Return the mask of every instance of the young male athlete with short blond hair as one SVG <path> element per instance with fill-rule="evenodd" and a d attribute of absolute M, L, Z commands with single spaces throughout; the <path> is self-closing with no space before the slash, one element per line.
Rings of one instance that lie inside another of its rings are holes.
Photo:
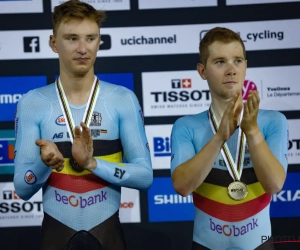
<path fill-rule="evenodd" d="M 288 126 L 286 118 L 280 112 L 259 109 L 259 96 L 257 91 L 250 91 L 247 101 L 243 102 L 241 92 L 245 78 L 247 65 L 245 47 L 239 35 L 229 29 L 217 27 L 211 30 L 205 35 L 200 44 L 200 62 L 197 67 L 199 73 L 202 79 L 207 80 L 210 89 L 212 101 L 209 110 L 195 115 L 182 117 L 175 122 L 172 131 L 172 156 L 171 165 L 172 181 L 175 189 L 179 194 L 186 196 L 193 192 L 193 198 L 195 209 L 195 216 L 192 249 L 234 250 L 273 249 L 273 245 L 268 242 L 261 244 L 262 235 L 271 235 L 271 230 L 269 210 L 271 195 L 281 190 L 286 177 L 287 161 Z"/>
<path fill-rule="evenodd" d="M 94 64 L 101 39 L 99 28 L 105 17 L 105 12 L 95 10 L 92 6 L 76 0 L 72 0 L 55 7 L 53 15 L 53 34 L 50 38 L 51 49 L 59 55 L 60 75 L 55 83 L 29 92 L 19 101 L 16 117 L 18 122 L 17 133 L 14 183 L 17 194 L 23 199 L 28 200 L 41 188 L 43 189 L 43 199 L 44 219 L 42 225 L 40 250 L 84 249 L 125 250 L 126 246 L 119 219 L 118 213 L 120 204 L 121 186 L 143 190 L 147 190 L 152 182 L 153 174 L 141 109 L 134 93 L 123 87 L 101 81 L 94 75 Z M 122 163 L 123 154 L 128 163 Z"/>

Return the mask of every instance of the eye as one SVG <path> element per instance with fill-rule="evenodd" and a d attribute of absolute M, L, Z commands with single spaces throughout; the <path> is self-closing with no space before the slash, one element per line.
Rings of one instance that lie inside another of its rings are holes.
<path fill-rule="evenodd" d="M 216 61 L 216 64 L 223 64 L 224 62 L 224 60 L 220 60 Z"/>
<path fill-rule="evenodd" d="M 242 59 L 238 59 L 234 61 L 237 63 L 242 63 L 243 60 Z"/>
<path fill-rule="evenodd" d="M 93 38 L 88 38 L 88 42 L 89 40 L 91 42 L 95 40 L 94 36 Z"/>
<path fill-rule="evenodd" d="M 70 37 L 66 39 L 69 41 L 75 41 L 77 39 L 74 37 Z"/>

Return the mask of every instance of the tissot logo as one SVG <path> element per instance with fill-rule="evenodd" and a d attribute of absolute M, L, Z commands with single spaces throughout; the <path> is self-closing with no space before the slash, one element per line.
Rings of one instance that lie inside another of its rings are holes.
<path fill-rule="evenodd" d="M 173 79 L 171 80 L 172 84 L 172 88 L 191 88 L 192 86 L 192 80 L 190 79 Z"/>
<path fill-rule="evenodd" d="M 101 35 L 101 41 L 99 49 L 102 50 L 107 50 L 111 49 L 111 39 L 110 35 Z"/>
<path fill-rule="evenodd" d="M 39 37 L 23 37 L 24 52 L 29 53 L 33 53 L 40 52 Z"/>
<path fill-rule="evenodd" d="M 198 101 L 202 99 L 202 98 L 206 100 L 206 101 L 210 99 L 210 94 L 209 90 L 205 90 L 199 91 L 200 90 L 188 91 L 187 90 L 181 91 L 175 91 L 175 89 L 185 88 L 187 89 L 191 89 L 192 87 L 192 83 L 191 79 L 188 78 L 184 79 L 172 79 L 171 82 L 171 86 L 174 91 L 154 92 L 149 93 L 154 96 L 154 100 L 156 103 L 161 102 L 172 102 L 181 101 L 185 102 L 190 100 L 193 101 Z"/>

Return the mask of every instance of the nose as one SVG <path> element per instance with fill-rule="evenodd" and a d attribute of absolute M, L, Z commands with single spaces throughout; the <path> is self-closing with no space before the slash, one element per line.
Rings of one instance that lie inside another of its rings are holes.
<path fill-rule="evenodd" d="M 228 62 L 228 67 L 226 71 L 226 75 L 229 76 L 237 75 L 236 74 L 236 70 L 233 64 L 229 63 Z"/>
<path fill-rule="evenodd" d="M 85 54 L 86 52 L 86 45 L 84 40 L 79 40 L 78 45 L 77 52 L 81 54 Z"/>

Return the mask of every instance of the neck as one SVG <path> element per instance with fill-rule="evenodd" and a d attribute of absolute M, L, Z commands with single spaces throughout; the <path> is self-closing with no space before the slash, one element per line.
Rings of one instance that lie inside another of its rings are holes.
<path fill-rule="evenodd" d="M 224 99 L 212 98 L 212 107 L 214 111 L 216 117 L 220 125 L 220 123 L 222 118 L 225 111 L 227 107 L 231 101 L 231 99 Z M 235 105 L 235 106 L 234 110 L 240 104 L 242 104 L 242 96 L 240 96 Z"/>
<path fill-rule="evenodd" d="M 60 81 L 65 93 L 67 99 L 70 104 L 78 105 L 82 105 L 86 103 L 88 100 L 91 89 L 94 82 L 94 72 L 92 71 L 83 76 L 79 76 L 68 74 L 62 71 L 60 74 Z"/>

